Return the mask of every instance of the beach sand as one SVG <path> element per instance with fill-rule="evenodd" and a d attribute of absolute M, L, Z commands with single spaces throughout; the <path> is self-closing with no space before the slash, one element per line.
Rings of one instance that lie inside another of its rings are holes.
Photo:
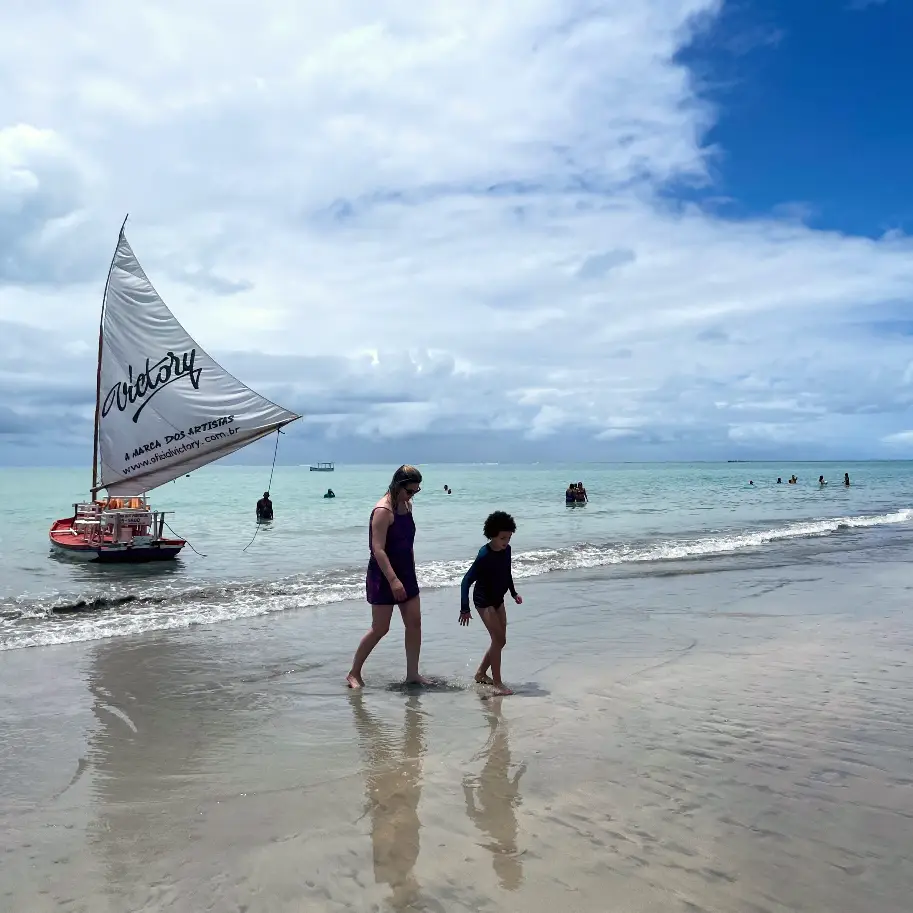
<path fill-rule="evenodd" d="M 494 698 L 470 682 L 486 639 L 477 617 L 467 631 L 457 626 L 458 599 L 453 589 L 425 593 L 423 670 L 442 684 L 420 692 L 402 688 L 402 626 L 395 627 L 366 666 L 367 691 L 354 695 L 342 685 L 352 652 L 368 621 L 367 605 L 351 603 L 168 633 L 0 653 L 0 909 L 7 911 L 227 911 L 590 911 L 907 913 L 913 893 L 913 678 L 909 660 L 913 631 L 908 611 L 913 576 L 906 561 L 876 562 L 842 556 L 793 566 L 724 570 L 707 562 L 668 566 L 668 575 L 557 574 L 522 582 L 523 607 L 511 607 L 504 677 L 519 689 L 514 697 Z"/>

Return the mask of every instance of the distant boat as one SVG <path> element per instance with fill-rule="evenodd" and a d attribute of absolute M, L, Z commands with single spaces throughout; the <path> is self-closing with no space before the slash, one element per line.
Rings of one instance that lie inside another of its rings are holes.
<path fill-rule="evenodd" d="M 319 462 L 315 465 L 309 467 L 311 472 L 334 472 L 334 462 Z"/>
<path fill-rule="evenodd" d="M 93 471 L 89 502 L 74 504 L 72 515 L 54 522 L 48 535 L 55 552 L 85 561 L 137 563 L 175 558 L 187 542 L 177 537 L 165 537 L 165 512 L 151 510 L 146 493 L 245 447 L 301 417 L 271 402 L 232 377 L 192 339 L 157 294 L 132 251 L 122 227 L 104 290 L 99 336 L 93 451 Z"/>

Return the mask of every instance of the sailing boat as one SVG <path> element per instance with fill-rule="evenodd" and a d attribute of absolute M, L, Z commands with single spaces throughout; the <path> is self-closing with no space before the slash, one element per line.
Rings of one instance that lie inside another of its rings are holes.
<path fill-rule="evenodd" d="M 222 368 L 191 338 L 158 295 L 140 265 L 125 235 L 125 219 L 106 280 L 99 334 L 91 496 L 88 502 L 74 504 L 72 516 L 53 522 L 49 535 L 54 552 L 89 561 L 134 563 L 175 558 L 187 541 L 164 536 L 166 512 L 151 510 L 147 492 L 263 438 L 301 417 L 248 388 Z"/>

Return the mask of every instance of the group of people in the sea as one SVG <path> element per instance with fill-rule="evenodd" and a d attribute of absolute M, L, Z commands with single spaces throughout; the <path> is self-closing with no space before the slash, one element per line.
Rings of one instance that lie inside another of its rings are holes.
<path fill-rule="evenodd" d="M 566 504 L 579 503 L 588 503 L 588 498 L 586 490 L 582 482 L 570 482 L 566 490 L 565 497 Z"/>
<path fill-rule="evenodd" d="M 843 483 L 844 487 L 850 487 L 851 483 L 850 478 L 848 473 L 845 473 Z M 828 484 L 823 475 L 819 475 L 818 481 L 819 487 L 823 487 Z M 787 480 L 787 484 L 798 484 L 798 477 L 794 474 Z M 775 484 L 782 484 L 782 477 L 778 477 Z M 754 486 L 753 480 L 749 480 L 749 485 Z"/>
<path fill-rule="evenodd" d="M 346 681 L 353 690 L 364 687 L 362 671 L 367 658 L 389 630 L 394 608 L 399 607 L 405 630 L 406 682 L 418 685 L 432 684 L 419 671 L 421 640 L 420 588 L 417 580 L 413 548 L 416 530 L 412 509 L 413 498 L 421 491 L 422 473 L 413 465 L 402 465 L 396 471 L 387 490 L 373 508 L 369 522 L 369 558 L 366 576 L 366 598 L 372 609 L 371 627 L 358 644 Z M 523 603 L 512 579 L 510 541 L 517 528 L 514 519 L 505 511 L 493 511 L 484 522 L 482 532 L 486 541 L 462 580 L 459 625 L 468 626 L 472 617 L 471 602 L 490 635 L 490 644 L 474 676 L 477 683 L 492 687 L 497 694 L 513 693 L 502 681 L 501 658 L 506 641 L 507 615 L 504 601 L 508 592 L 517 604 Z"/>

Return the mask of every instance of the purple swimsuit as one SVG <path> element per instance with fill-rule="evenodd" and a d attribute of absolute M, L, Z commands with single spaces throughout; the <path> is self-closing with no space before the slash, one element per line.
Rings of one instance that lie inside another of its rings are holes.
<path fill-rule="evenodd" d="M 393 512 L 394 520 L 387 532 L 384 548 L 395 574 L 406 590 L 406 600 L 412 599 L 419 594 L 419 587 L 416 576 L 413 547 L 416 528 L 411 512 L 404 514 Z M 369 524 L 369 548 L 371 553 L 366 574 L 366 599 L 372 605 L 393 605 L 398 602 L 394 597 L 389 583 L 380 568 L 374 556 L 371 540 L 371 527 L 374 511 L 388 508 L 374 507 Z"/>

